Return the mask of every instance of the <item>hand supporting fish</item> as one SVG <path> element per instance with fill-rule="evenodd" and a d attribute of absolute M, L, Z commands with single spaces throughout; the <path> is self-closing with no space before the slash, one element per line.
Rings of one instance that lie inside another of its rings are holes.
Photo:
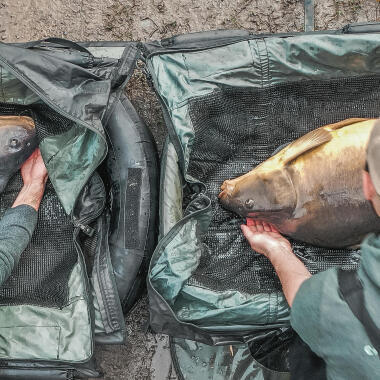
<path fill-rule="evenodd" d="M 0 116 L 0 193 L 4 190 L 10 178 L 36 149 L 38 144 L 34 122 L 32 118 L 24 116 Z"/>
<path fill-rule="evenodd" d="M 365 164 L 366 147 L 376 119 L 348 119 L 338 123 L 327 125 L 312 131 L 291 143 L 276 154 L 246 174 L 233 180 L 226 180 L 221 187 L 220 200 L 225 207 L 244 217 L 249 217 L 272 224 L 283 234 L 298 240 L 319 246 L 332 247 L 345 247 L 358 244 L 367 233 L 380 229 L 380 221 L 369 202 L 365 200 L 362 188 L 362 170 Z"/>

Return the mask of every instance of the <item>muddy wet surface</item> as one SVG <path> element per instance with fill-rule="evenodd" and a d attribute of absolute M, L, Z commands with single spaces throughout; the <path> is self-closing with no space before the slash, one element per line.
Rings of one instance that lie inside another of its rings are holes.
<path fill-rule="evenodd" d="M 0 0 L 0 42 L 17 42 L 35 40 L 50 37 L 59 37 L 79 41 L 104 40 L 157 40 L 177 34 L 216 29 L 246 29 L 256 33 L 272 33 L 296 31 L 302 31 L 304 26 L 303 1 L 295 0 L 272 1 L 268 0 L 102 0 Z M 171 364 L 167 336 L 145 332 L 148 315 L 146 297 L 143 297 L 133 311 L 126 319 L 128 335 L 128 340 L 125 346 L 97 347 L 96 358 L 106 380 L 136 379 L 171 380 L 176 379 Z M 318 0 L 315 9 L 317 30 L 341 28 L 348 23 L 367 21 L 380 21 L 380 4 L 374 0 Z M 162 116 L 159 103 L 141 71 L 136 70 L 126 90 L 130 99 L 153 133 L 160 150 L 166 135 L 166 129 Z"/>

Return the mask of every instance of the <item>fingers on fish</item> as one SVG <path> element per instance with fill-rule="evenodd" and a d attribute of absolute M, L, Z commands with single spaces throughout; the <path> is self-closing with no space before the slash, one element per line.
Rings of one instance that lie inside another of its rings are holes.
<path fill-rule="evenodd" d="M 223 190 L 219 193 L 218 198 L 223 198 L 226 194 L 225 190 Z"/>
<path fill-rule="evenodd" d="M 264 222 L 262 223 L 264 230 L 264 231 L 269 232 L 271 232 L 271 225 L 270 227 L 269 223 Z"/>
<path fill-rule="evenodd" d="M 270 232 L 274 232 L 278 233 L 279 232 L 276 227 L 272 224 L 267 222 L 256 220 L 252 218 L 246 218 L 246 225 L 249 227 L 254 227 L 255 230 L 260 231 Z"/>
<path fill-rule="evenodd" d="M 252 218 L 246 218 L 246 222 L 247 226 L 255 226 L 256 223 L 254 219 Z"/>
<path fill-rule="evenodd" d="M 272 232 L 280 233 L 278 229 L 273 225 L 272 224 L 270 225 L 271 227 Z"/>

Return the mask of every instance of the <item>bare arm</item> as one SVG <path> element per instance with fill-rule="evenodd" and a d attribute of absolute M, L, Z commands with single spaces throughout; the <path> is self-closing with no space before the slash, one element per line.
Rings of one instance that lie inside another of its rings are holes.
<path fill-rule="evenodd" d="M 28 205 L 32 207 L 37 211 L 38 211 L 44 192 L 46 183 L 48 177 L 46 168 L 43 161 L 39 149 L 37 149 L 28 159 L 23 165 L 21 169 L 22 178 L 23 178 L 24 185 L 14 203 L 12 209 L 20 205 Z"/>
<path fill-rule="evenodd" d="M 302 283 L 312 276 L 304 265 L 294 254 L 289 241 L 285 238 L 272 226 L 266 223 L 247 219 L 247 225 L 242 225 L 241 227 L 244 234 L 250 244 L 252 249 L 266 256 L 271 262 L 281 282 L 285 296 L 290 307 L 292 306 L 294 298 Z"/>

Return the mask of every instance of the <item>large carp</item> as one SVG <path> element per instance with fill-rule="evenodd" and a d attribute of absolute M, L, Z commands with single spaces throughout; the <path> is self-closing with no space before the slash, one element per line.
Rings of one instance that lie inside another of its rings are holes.
<path fill-rule="evenodd" d="M 308 133 L 290 144 L 246 174 L 235 179 L 225 181 L 221 187 L 220 200 L 225 207 L 245 217 L 250 217 L 271 223 L 283 234 L 298 240 L 319 246 L 330 247 L 345 247 L 358 244 L 367 233 L 380 229 L 380 219 L 375 213 L 370 203 L 365 199 L 362 188 L 362 171 L 365 165 L 367 144 L 376 119 L 348 119 L 338 123 L 324 126 Z"/>
<path fill-rule="evenodd" d="M 36 148 L 38 144 L 34 122 L 32 118 L 25 116 L 0 116 L 0 193 L 4 190 L 10 178 L 21 166 Z"/>

